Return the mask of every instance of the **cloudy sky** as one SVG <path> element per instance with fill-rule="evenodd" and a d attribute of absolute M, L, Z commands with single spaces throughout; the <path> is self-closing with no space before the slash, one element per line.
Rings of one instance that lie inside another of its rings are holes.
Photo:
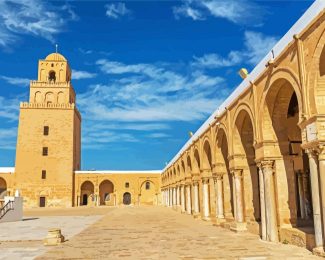
<path fill-rule="evenodd" d="M 28 101 L 29 89 L 29 80 L 37 78 L 37 59 L 42 59 L 55 50 L 55 44 L 59 44 L 59 50 L 68 60 L 73 71 L 72 82 L 77 94 L 77 105 L 82 115 L 82 169 L 161 169 L 177 152 L 189 138 L 188 131 L 195 131 L 241 81 L 237 73 L 241 67 L 245 67 L 250 71 L 306 10 L 313 1 L 257 1 L 233 0 L 131 1 L 84 1 L 0 0 L 0 167 L 14 166 L 19 107 L 19 101 Z"/>

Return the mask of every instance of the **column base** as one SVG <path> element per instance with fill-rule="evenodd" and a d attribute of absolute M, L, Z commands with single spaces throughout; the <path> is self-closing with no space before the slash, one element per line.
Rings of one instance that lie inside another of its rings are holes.
<path fill-rule="evenodd" d="M 322 247 L 314 247 L 312 251 L 314 255 L 322 257 L 325 257 L 325 255 L 324 248 Z"/>
<path fill-rule="evenodd" d="M 247 230 L 247 224 L 244 222 L 241 223 L 237 222 L 233 222 L 232 224 L 231 222 L 230 229 L 231 231 L 238 232 L 242 232 Z"/>
<path fill-rule="evenodd" d="M 202 218 L 201 219 L 205 221 L 210 221 L 212 219 L 208 216 L 202 216 Z"/>
<path fill-rule="evenodd" d="M 200 213 L 193 213 L 193 217 L 196 219 L 200 219 L 201 217 Z"/>
<path fill-rule="evenodd" d="M 214 224 L 212 225 L 216 226 L 220 226 L 222 223 L 226 222 L 225 218 L 218 218 L 218 217 L 214 219 Z"/>

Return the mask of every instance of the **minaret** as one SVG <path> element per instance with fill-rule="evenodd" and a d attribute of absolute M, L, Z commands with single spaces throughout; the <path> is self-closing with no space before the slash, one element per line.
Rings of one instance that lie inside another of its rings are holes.
<path fill-rule="evenodd" d="M 52 53 L 43 60 L 39 60 L 38 67 L 38 80 L 30 82 L 30 95 L 29 102 L 22 102 L 20 105 L 20 111 L 16 153 L 15 180 L 15 188 L 20 190 L 24 200 L 24 206 L 28 208 L 33 207 L 69 207 L 73 206 L 74 182 L 74 171 L 80 169 L 81 137 L 81 116 L 75 105 L 75 93 L 71 81 L 71 70 L 67 61 L 60 53 Z"/>

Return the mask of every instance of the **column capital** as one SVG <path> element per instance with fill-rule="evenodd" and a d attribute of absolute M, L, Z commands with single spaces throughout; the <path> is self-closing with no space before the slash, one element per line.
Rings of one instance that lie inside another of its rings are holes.
<path fill-rule="evenodd" d="M 243 169 L 232 169 L 230 172 L 232 173 L 230 174 L 236 178 L 241 178 L 243 174 Z"/>
<path fill-rule="evenodd" d="M 257 164 L 258 168 L 262 169 L 262 171 L 264 172 L 263 170 L 265 169 L 272 169 L 273 171 L 274 161 L 275 160 L 264 160 L 257 162 Z"/>
<path fill-rule="evenodd" d="M 207 177 L 202 177 L 201 179 L 203 184 L 208 184 L 209 182 L 209 178 Z"/>

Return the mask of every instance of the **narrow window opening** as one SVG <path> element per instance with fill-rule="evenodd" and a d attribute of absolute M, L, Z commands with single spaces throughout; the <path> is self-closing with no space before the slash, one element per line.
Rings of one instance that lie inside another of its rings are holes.
<path fill-rule="evenodd" d="M 146 182 L 146 190 L 149 190 L 150 188 L 150 182 Z"/>
<path fill-rule="evenodd" d="M 48 156 L 48 147 L 43 147 L 42 155 L 44 156 Z"/>
<path fill-rule="evenodd" d="M 44 126 L 43 132 L 44 136 L 48 136 L 49 134 L 49 126 Z"/>
<path fill-rule="evenodd" d="M 42 170 L 42 179 L 46 179 L 46 170 Z"/>
<path fill-rule="evenodd" d="M 126 182 L 125 184 L 125 188 L 129 188 L 129 182 Z"/>
<path fill-rule="evenodd" d="M 56 75 L 55 71 L 50 71 L 49 74 L 49 81 L 51 82 L 55 82 L 56 80 Z"/>
<path fill-rule="evenodd" d="M 46 203 L 46 198 L 44 197 L 40 197 L 39 202 L 39 206 L 41 207 L 45 207 Z"/>

